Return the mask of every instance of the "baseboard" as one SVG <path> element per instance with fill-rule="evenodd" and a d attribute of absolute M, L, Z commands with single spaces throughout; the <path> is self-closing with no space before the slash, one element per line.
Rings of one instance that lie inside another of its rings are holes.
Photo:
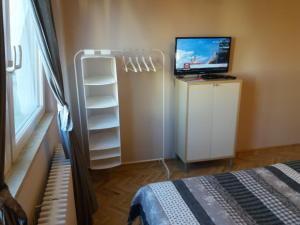
<path fill-rule="evenodd" d="M 274 149 L 278 148 L 278 149 L 291 147 L 296 146 L 300 146 L 300 143 L 298 144 L 283 145 L 275 146 L 266 147 L 251 149 L 240 149 L 235 153 L 242 153 L 246 152 L 261 151 L 270 149 Z M 122 162 L 122 165 L 126 165 L 135 164 L 151 162 L 158 161 L 162 160 L 162 158 L 156 158 L 154 159 L 144 160 L 130 161 L 126 162 Z M 169 158 L 165 158 L 166 161 L 169 160 L 175 159 L 177 157 L 173 157 Z"/>
<path fill-rule="evenodd" d="M 296 144 L 284 145 L 264 147 L 251 149 L 241 149 L 237 150 L 237 153 L 254 151 L 261 151 L 270 149 L 274 149 L 279 148 L 277 149 L 292 147 L 296 146 L 300 146 L 300 143 Z"/>
<path fill-rule="evenodd" d="M 162 158 L 158 158 L 154 159 L 144 160 L 132 161 L 126 162 L 122 162 L 122 165 L 136 164 L 141 163 L 151 162 L 158 161 L 162 160 Z"/>

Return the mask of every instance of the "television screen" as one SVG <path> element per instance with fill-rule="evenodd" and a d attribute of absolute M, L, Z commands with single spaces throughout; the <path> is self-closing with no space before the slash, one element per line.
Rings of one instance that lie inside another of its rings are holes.
<path fill-rule="evenodd" d="M 230 37 L 176 37 L 175 58 L 175 69 L 174 73 L 177 75 L 194 74 L 215 73 L 228 72 L 230 51 L 231 39 Z"/>

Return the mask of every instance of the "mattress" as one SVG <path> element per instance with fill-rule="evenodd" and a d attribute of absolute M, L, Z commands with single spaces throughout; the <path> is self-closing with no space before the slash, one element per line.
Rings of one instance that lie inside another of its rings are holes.
<path fill-rule="evenodd" d="M 300 225 L 300 161 L 291 161 L 293 162 L 281 163 L 264 167 L 214 175 L 194 177 L 171 181 L 149 184 L 139 189 L 133 198 L 129 214 L 128 224 L 132 224 L 138 216 L 144 225 L 228 225 L 236 224 L 241 225 L 250 225 L 254 224 L 267 225 L 274 225 L 287 224 Z"/>

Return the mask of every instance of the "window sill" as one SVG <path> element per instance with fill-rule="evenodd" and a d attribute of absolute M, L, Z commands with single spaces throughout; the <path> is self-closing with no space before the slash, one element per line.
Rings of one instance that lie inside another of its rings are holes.
<path fill-rule="evenodd" d="M 13 164 L 6 177 L 6 182 L 10 189 L 11 194 L 15 197 L 18 193 L 27 174 L 36 155 L 51 124 L 54 118 L 55 114 L 53 113 L 46 113 L 41 119 L 37 126 L 35 130 L 23 148 L 17 159 Z"/>

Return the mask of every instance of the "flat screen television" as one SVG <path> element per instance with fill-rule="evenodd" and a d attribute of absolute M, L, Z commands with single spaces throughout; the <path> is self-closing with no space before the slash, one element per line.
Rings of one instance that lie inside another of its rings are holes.
<path fill-rule="evenodd" d="M 175 75 L 198 74 L 206 74 L 221 73 L 228 72 L 229 67 L 229 63 L 231 42 L 231 37 L 177 37 L 175 45 L 175 62 L 174 71 Z"/>

